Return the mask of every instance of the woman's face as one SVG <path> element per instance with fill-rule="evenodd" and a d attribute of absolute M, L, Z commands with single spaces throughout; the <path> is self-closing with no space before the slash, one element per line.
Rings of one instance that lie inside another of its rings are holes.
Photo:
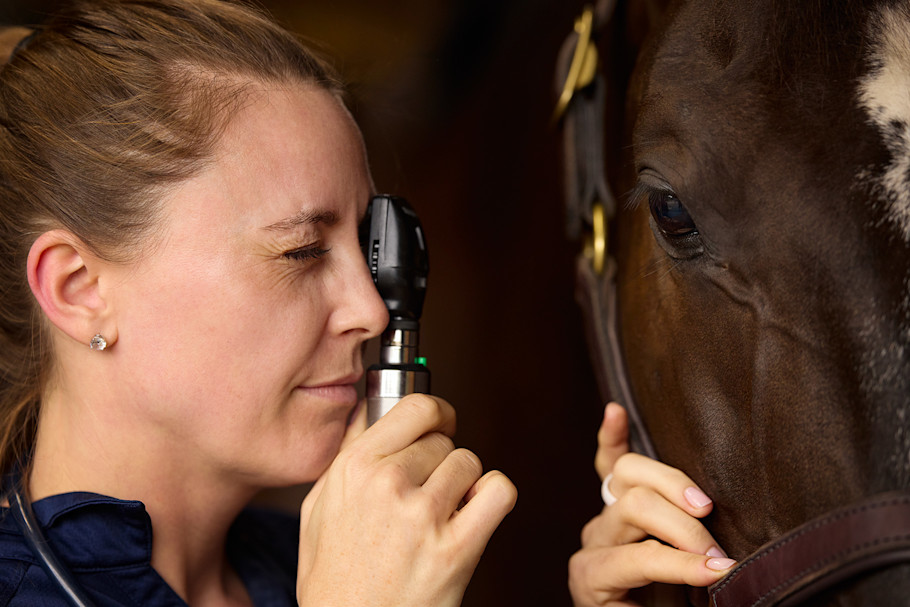
<path fill-rule="evenodd" d="M 302 87 L 258 89 L 245 108 L 233 116 L 212 166 L 168 195 L 164 205 L 164 231 L 160 244 L 132 267 L 124 268 L 116 288 L 118 341 L 106 354 L 116 357 L 123 398 L 149 446 L 178 466 L 231 474 L 255 486 L 297 483 L 315 479 L 336 454 L 350 414 L 357 400 L 354 384 L 362 376 L 361 344 L 384 330 L 388 315 L 371 279 L 359 246 L 357 229 L 372 191 L 360 133 L 338 100 L 325 91 Z"/>

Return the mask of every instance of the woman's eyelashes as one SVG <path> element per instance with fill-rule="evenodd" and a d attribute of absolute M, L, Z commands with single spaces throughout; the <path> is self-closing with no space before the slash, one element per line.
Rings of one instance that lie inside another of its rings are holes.
<path fill-rule="evenodd" d="M 317 260 L 323 257 L 330 252 L 331 248 L 324 248 L 319 244 L 317 243 L 294 249 L 283 253 L 283 257 L 293 260 L 303 262 L 313 260 Z"/>

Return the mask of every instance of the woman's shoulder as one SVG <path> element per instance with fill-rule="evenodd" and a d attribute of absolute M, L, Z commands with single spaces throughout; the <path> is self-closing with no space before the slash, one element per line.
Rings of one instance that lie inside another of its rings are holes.
<path fill-rule="evenodd" d="M 14 524 L 8 507 L 2 507 L 0 511 L 0 607 L 5 607 L 13 602 L 13 598 L 22 599 L 24 594 L 28 595 L 30 589 L 40 592 L 43 585 L 43 573 L 35 563 L 31 553 L 18 529 Z M 59 605 L 66 605 L 62 601 Z"/>
<path fill-rule="evenodd" d="M 68 605 L 55 586 L 51 585 L 43 570 L 35 562 L 22 537 L 0 530 L 0 607 L 6 607 L 12 605 L 41 605 L 65 607 Z"/>
<path fill-rule="evenodd" d="M 10 604 L 13 599 L 19 592 L 21 586 L 27 575 L 30 565 L 24 558 L 18 558 L 14 555 L 7 556 L 2 538 L 0 538 L 0 607 L 5 607 Z"/>

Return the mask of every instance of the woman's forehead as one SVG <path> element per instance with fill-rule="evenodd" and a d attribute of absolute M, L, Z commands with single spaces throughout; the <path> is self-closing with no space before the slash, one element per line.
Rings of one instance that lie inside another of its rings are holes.
<path fill-rule="evenodd" d="M 238 232 L 254 229 L 258 232 L 270 227 L 295 223 L 297 218 L 314 214 L 332 215 L 340 219 L 350 213 L 361 214 L 371 192 L 371 184 L 361 136 L 352 118 L 335 96 L 316 88 L 273 88 L 257 92 L 231 120 L 218 144 L 215 160 L 204 171 L 175 190 L 166 207 L 171 230 L 196 229 L 215 223 L 224 231 Z"/>
<path fill-rule="evenodd" d="M 337 97 L 326 91 L 312 87 L 285 87 L 263 88 L 253 93 L 248 101 L 231 119 L 220 142 L 218 158 L 245 165 L 268 165 L 274 168 L 291 168 L 290 163 L 298 163 L 294 172 L 298 173 L 308 168 L 332 164 L 344 165 L 364 160 L 362 138 L 355 122 Z"/>

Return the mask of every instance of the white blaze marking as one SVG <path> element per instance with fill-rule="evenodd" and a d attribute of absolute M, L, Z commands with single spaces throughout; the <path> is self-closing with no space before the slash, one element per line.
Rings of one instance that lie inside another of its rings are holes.
<path fill-rule="evenodd" d="M 873 21 L 876 39 L 870 59 L 875 67 L 861 82 L 859 89 L 861 104 L 882 133 L 884 141 L 892 155 L 892 160 L 881 180 L 880 185 L 887 197 L 889 219 L 899 228 L 905 241 L 910 242 L 910 8 L 901 4 L 893 7 L 883 7 Z"/>
<path fill-rule="evenodd" d="M 870 56 L 871 70 L 860 82 L 859 91 L 860 103 L 880 132 L 884 143 L 891 155 L 890 163 L 875 185 L 889 221 L 897 228 L 905 243 L 910 244 L 910 7 L 905 1 L 889 7 L 882 7 L 871 23 L 874 40 Z M 904 298 L 896 307 L 899 321 L 899 335 L 877 335 L 879 342 L 884 344 L 880 351 L 866 351 L 863 356 L 866 375 L 863 388 L 867 391 L 887 390 L 889 386 L 903 385 L 899 374 L 904 373 L 908 353 L 904 344 L 910 342 L 910 274 L 904 277 Z M 896 410 L 897 417 L 896 432 L 891 464 L 903 484 L 910 478 L 910 432 L 907 432 L 908 407 L 906 403 Z M 872 172 L 857 176 L 860 180 L 873 179 Z"/>

